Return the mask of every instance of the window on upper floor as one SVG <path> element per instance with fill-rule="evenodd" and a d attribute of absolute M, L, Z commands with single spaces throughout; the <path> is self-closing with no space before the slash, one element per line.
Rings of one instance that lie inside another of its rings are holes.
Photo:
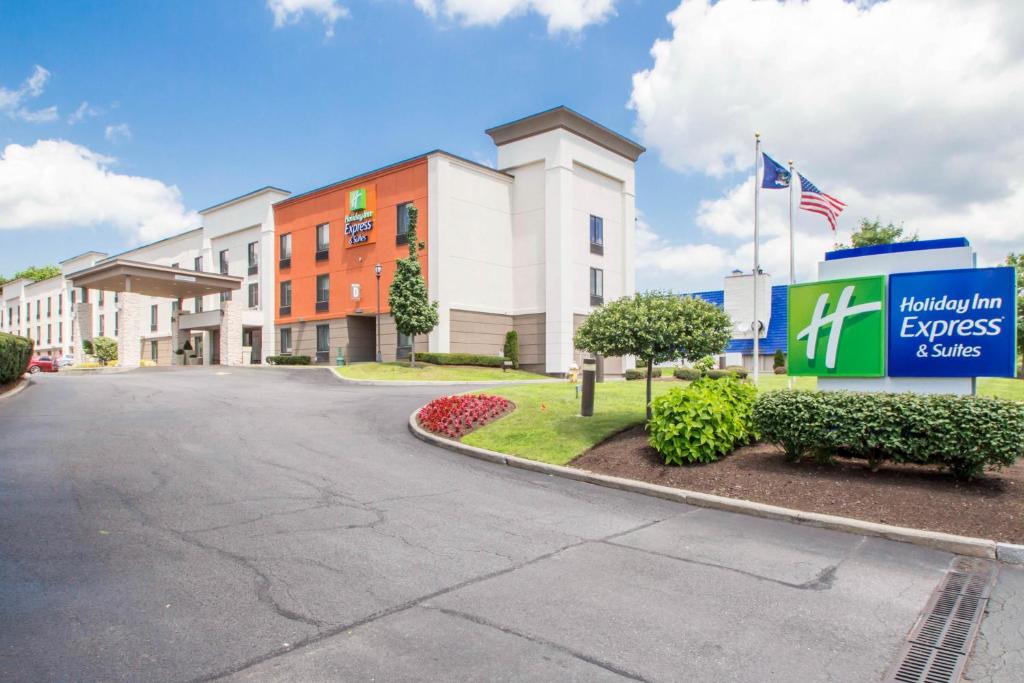
<path fill-rule="evenodd" d="M 194 258 L 194 266 L 193 271 L 199 272 L 203 270 L 203 261 L 202 256 L 198 256 Z"/>
<path fill-rule="evenodd" d="M 329 255 L 330 231 L 330 225 L 327 223 L 316 225 L 316 254 L 315 256 L 317 261 L 328 259 Z"/>
<path fill-rule="evenodd" d="M 282 316 L 286 316 L 291 314 L 292 293 L 292 285 L 291 281 L 282 281 L 280 284 L 279 309 L 279 314 Z"/>
<path fill-rule="evenodd" d="M 258 273 L 259 251 L 259 242 L 251 242 L 247 245 L 248 265 L 248 274 L 252 275 Z"/>
<path fill-rule="evenodd" d="M 401 203 L 397 206 L 396 229 L 396 244 L 400 245 L 408 243 L 409 220 L 409 208 L 413 206 L 412 202 Z"/>
<path fill-rule="evenodd" d="M 316 312 L 325 312 L 329 310 L 330 286 L 330 276 L 327 274 L 323 274 L 316 277 Z"/>
<path fill-rule="evenodd" d="M 287 268 L 291 266 L 292 244 L 292 237 L 290 233 L 280 235 L 279 240 L 279 268 Z"/>
<path fill-rule="evenodd" d="M 220 274 L 228 274 L 229 266 L 228 260 L 229 256 L 228 250 L 221 250 L 219 253 L 219 270 Z"/>
<path fill-rule="evenodd" d="M 259 305 L 259 283 L 250 283 L 248 286 L 248 308 L 257 308 Z"/>
<path fill-rule="evenodd" d="M 604 254 L 603 227 L 603 218 L 598 216 L 590 215 L 590 222 L 589 232 L 590 244 L 590 252 L 596 254 Z"/>
<path fill-rule="evenodd" d="M 591 305 L 599 305 L 603 304 L 603 269 L 590 268 L 590 301 Z"/>
<path fill-rule="evenodd" d="M 158 328 L 158 305 L 154 303 L 151 307 L 150 324 L 151 332 L 156 332 Z"/>

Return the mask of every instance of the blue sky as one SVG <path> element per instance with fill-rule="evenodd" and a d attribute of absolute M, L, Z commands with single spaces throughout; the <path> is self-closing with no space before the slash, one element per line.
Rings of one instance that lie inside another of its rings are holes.
<path fill-rule="evenodd" d="M 682 289 L 714 287 L 733 266 L 750 267 L 751 138 L 757 128 L 780 161 L 794 154 L 815 184 L 851 203 L 840 230 L 852 228 L 860 214 L 904 222 L 927 237 L 966 232 L 995 259 L 1024 237 L 1013 213 L 1024 195 L 1020 146 L 998 145 L 992 134 L 1020 119 L 1020 104 L 1002 99 L 974 114 L 930 105 L 929 95 L 970 83 L 975 96 L 1020 80 L 1020 50 L 1002 53 L 995 74 L 974 73 L 969 60 L 929 72 L 925 58 L 932 43 L 962 25 L 963 11 L 981 20 L 975 36 L 959 30 L 958 40 L 996 51 L 1016 38 L 1001 34 L 1007 3 L 936 0 L 946 11 L 923 15 L 905 0 L 873 6 L 825 0 L 805 4 L 658 0 L 485 0 L 219 0 L 211 2 L 4 3 L 0 14 L 0 217 L 0 273 L 56 261 L 89 249 L 115 252 L 164 233 L 175 220 L 196 220 L 191 212 L 267 184 L 299 192 L 438 147 L 488 164 L 496 155 L 484 128 L 563 103 L 651 148 L 638 164 L 638 208 L 642 214 L 639 286 Z M 914 83 L 894 85 L 872 65 L 847 58 L 865 47 L 865 35 L 877 35 L 881 51 L 890 31 L 902 52 L 922 61 L 895 65 L 901 77 L 920 67 Z M 928 106 L 933 137 L 957 130 L 948 171 L 913 172 L 934 165 L 934 144 L 900 132 L 922 128 L 901 98 Z M 765 204 L 766 264 L 782 275 L 784 203 L 781 191 Z M 832 239 L 817 216 L 799 216 L 800 272 L 807 274 Z M 803 58 L 826 69 L 847 88 L 822 102 L 792 75 Z M 111 185 L 110 174 L 129 177 L 138 194 L 110 209 L 91 206 L 86 188 Z M 967 174 L 973 179 L 963 197 L 950 199 L 949 182 Z M 788 67 L 770 59 L 788 41 L 797 53 Z M 833 31 L 821 38 L 806 28 L 830 22 Z M 275 22 L 274 3 L 290 10 L 308 6 Z M 890 156 L 866 165 L 865 150 Z M 986 225 L 974 235 L 964 221 Z"/>

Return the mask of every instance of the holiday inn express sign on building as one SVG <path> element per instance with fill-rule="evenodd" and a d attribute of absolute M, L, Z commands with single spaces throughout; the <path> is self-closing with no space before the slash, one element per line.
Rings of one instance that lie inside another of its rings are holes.
<path fill-rule="evenodd" d="M 837 377 L 993 377 L 1014 375 L 1016 338 L 1014 269 L 1003 267 L 898 273 L 824 281 L 791 286 L 789 293 L 789 374 L 800 376 Z"/>

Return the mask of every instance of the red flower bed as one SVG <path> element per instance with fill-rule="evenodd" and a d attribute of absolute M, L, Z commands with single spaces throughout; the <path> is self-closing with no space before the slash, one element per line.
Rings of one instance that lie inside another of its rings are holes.
<path fill-rule="evenodd" d="M 436 399 L 422 408 L 417 415 L 420 425 L 429 431 L 451 438 L 458 438 L 502 416 L 513 408 L 512 402 L 502 397 L 487 395 L 457 395 Z"/>

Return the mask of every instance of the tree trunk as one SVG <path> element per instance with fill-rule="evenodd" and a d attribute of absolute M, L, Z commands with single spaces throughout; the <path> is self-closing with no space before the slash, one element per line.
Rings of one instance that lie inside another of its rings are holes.
<path fill-rule="evenodd" d="M 415 335 L 411 335 L 410 364 L 410 368 L 415 368 Z"/>
<path fill-rule="evenodd" d="M 646 418 L 647 422 L 650 422 L 652 415 L 652 410 L 651 406 L 652 398 L 652 386 L 653 364 L 653 358 L 648 360 L 647 365 L 646 390 Z"/>

